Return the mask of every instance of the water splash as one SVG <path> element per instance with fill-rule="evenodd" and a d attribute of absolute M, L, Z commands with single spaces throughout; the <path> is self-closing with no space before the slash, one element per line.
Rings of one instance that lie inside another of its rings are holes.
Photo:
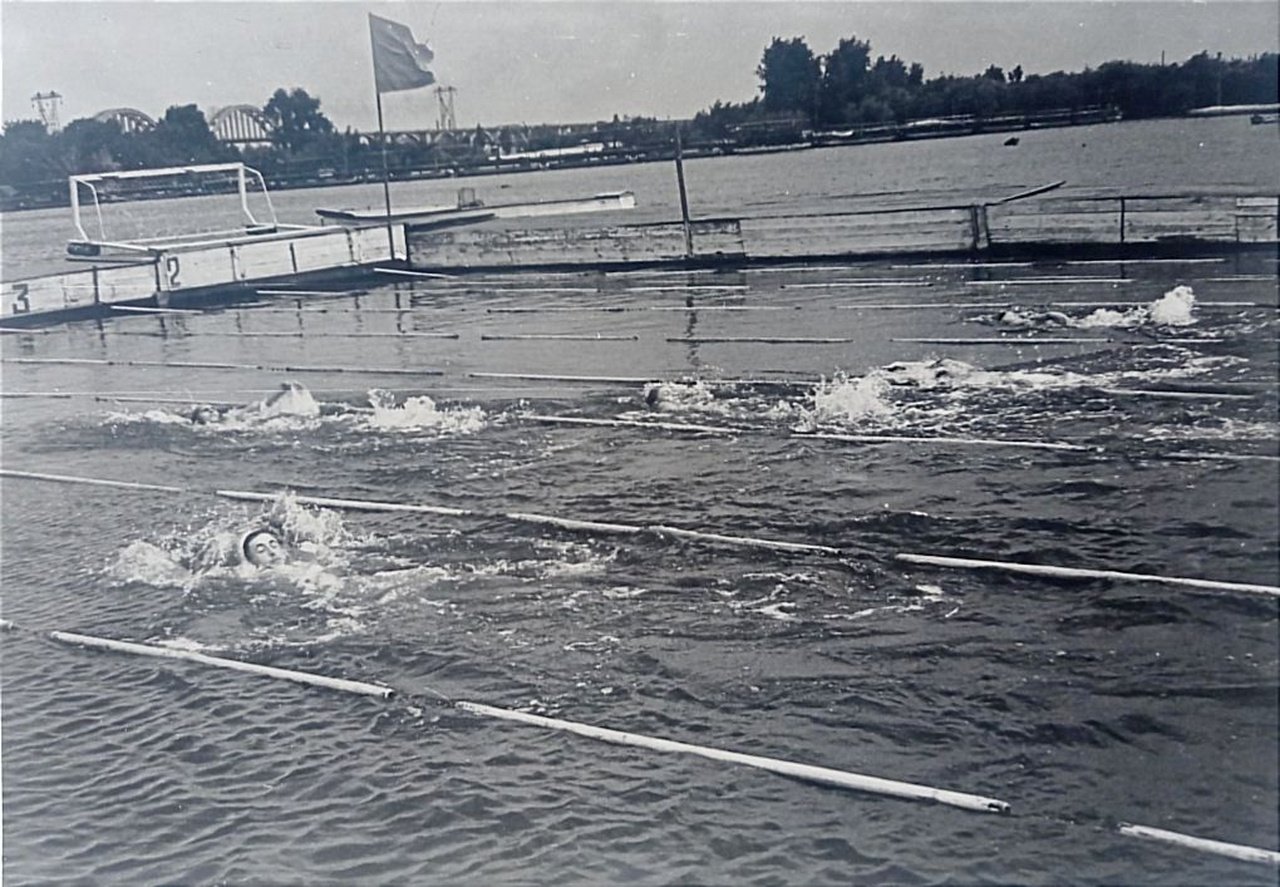
<path fill-rule="evenodd" d="M 883 377 L 875 375 L 851 378 L 839 371 L 831 380 L 823 378 L 812 392 L 812 407 L 800 409 L 799 426 L 802 430 L 813 430 L 824 425 L 853 425 L 868 420 L 884 419 L 892 416 L 895 410 L 884 400 L 888 385 Z"/>
<path fill-rule="evenodd" d="M 429 395 L 408 397 L 402 405 L 397 405 L 393 394 L 376 388 L 368 393 L 373 412 L 367 423 L 371 428 L 385 430 L 431 429 L 446 433 L 474 433 L 484 428 L 486 416 L 479 406 L 467 407 L 439 408 Z"/>

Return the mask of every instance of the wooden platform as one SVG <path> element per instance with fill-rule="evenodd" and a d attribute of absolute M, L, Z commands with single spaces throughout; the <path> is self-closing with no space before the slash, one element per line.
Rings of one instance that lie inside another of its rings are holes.
<path fill-rule="evenodd" d="M 687 240 L 682 222 L 629 225 L 526 227 L 489 221 L 473 227 L 444 231 L 411 224 L 405 227 L 409 262 L 415 268 L 437 270 L 473 270 L 494 268 L 611 266 L 689 261 L 702 264 L 818 258 L 858 258 L 904 254 L 958 254 L 1059 252 L 1073 247 L 1099 249 L 1203 247 L 1217 250 L 1277 242 L 1279 199 L 1269 196 L 1162 196 L 1042 199 L 993 204 L 820 214 L 771 215 L 751 218 L 699 220 L 690 223 Z"/>

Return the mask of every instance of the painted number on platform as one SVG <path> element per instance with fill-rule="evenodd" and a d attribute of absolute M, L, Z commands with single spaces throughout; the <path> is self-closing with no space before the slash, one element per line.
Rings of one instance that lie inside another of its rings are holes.
<path fill-rule="evenodd" d="M 30 313 L 31 308 L 28 296 L 28 286 L 22 283 L 14 284 L 15 299 L 12 304 L 12 314 L 18 314 Z"/>
<path fill-rule="evenodd" d="M 178 256 L 171 255 L 166 257 L 165 262 L 165 271 L 170 289 L 180 287 L 179 273 L 180 275 L 180 265 Z"/>

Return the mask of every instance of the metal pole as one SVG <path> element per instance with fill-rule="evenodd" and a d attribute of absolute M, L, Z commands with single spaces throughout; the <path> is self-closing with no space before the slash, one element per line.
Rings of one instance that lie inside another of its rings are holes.
<path fill-rule="evenodd" d="M 395 247 L 391 215 L 391 206 L 389 192 L 389 176 L 386 139 L 383 120 L 383 111 L 381 101 L 381 92 L 375 89 L 383 176 L 383 185 L 387 232 L 389 247 L 389 258 L 394 261 L 395 257 Z"/>
<path fill-rule="evenodd" d="M 692 258 L 693 250 L 692 231 L 684 176 L 682 152 L 682 143 L 680 129 L 677 124 L 675 134 L 675 163 L 676 167 L 686 251 L 686 258 Z"/>

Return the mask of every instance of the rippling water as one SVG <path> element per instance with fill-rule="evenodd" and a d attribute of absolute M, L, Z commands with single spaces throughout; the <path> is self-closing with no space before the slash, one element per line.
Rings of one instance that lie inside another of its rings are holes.
<path fill-rule="evenodd" d="M 912 566 L 892 558 L 901 551 L 1278 584 L 1276 274 L 1274 256 L 1209 261 L 974 267 L 889 263 L 710 274 L 517 275 L 380 285 L 356 297 L 269 297 L 192 316 L 121 317 L 3 339 L 4 358 L 111 359 L 115 366 L 5 362 L 3 391 L 64 395 L 3 398 L 4 467 L 180 486 L 182 495 L 3 479 L 4 616 L 26 628 L 3 636 L 4 877 L 12 884 L 51 883 L 977 883 L 1274 884 L 1275 869 L 1122 838 L 1114 825 L 1128 821 L 1274 849 L 1277 843 L 1278 620 L 1274 598 L 1120 581 L 1068 581 Z M 1002 798 L 1014 809 L 1004 817 L 842 791 L 692 757 L 627 748 L 472 716 L 441 702 L 441 696 Z M 391 685 L 398 696 L 380 701 L 190 665 L 69 648 L 37 634 L 56 627 Z M 717 544 L 652 533 L 594 536 L 506 518 L 513 511 L 835 546 L 840 557 Z M 338 511 L 282 498 L 260 506 L 209 495 L 220 488 L 446 505 L 483 512 L 474 518 Z M 227 553 L 243 530 L 273 524 L 295 554 L 285 568 L 248 570 Z M 439 370 L 439 376 L 155 367 L 122 361 Z M 241 404 L 206 425 L 189 420 L 196 403 Z M 288 378 L 308 389 L 268 409 L 256 406 Z M 494 374 L 634 378 L 631 382 L 506 378 Z M 548 424 L 547 416 L 673 426 Z M 835 435 L 906 436 L 934 441 L 859 443 Z M 1075 447 L 997 446 L 972 439 Z"/>

